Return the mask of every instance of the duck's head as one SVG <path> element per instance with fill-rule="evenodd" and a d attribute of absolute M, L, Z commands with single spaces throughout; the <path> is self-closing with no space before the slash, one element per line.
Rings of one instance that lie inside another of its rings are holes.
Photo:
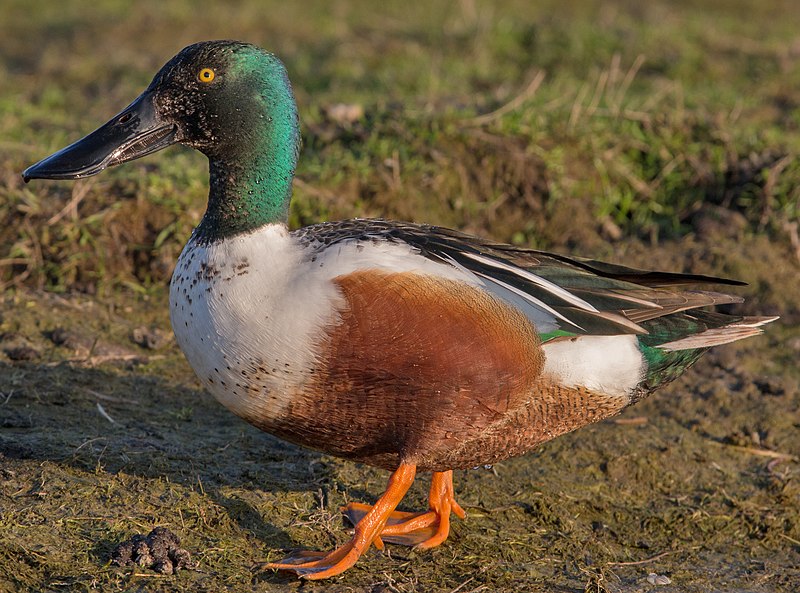
<path fill-rule="evenodd" d="M 296 107 L 285 69 L 275 56 L 253 45 L 232 41 L 207 41 L 188 46 L 163 66 L 146 90 L 125 109 L 94 132 L 26 169 L 23 174 L 25 181 L 35 178 L 60 179 L 77 179 L 97 174 L 108 167 L 145 156 L 177 142 L 196 148 L 207 155 L 212 162 L 240 163 L 252 154 L 278 149 L 286 153 L 280 158 L 288 163 L 296 156 L 298 140 Z"/>

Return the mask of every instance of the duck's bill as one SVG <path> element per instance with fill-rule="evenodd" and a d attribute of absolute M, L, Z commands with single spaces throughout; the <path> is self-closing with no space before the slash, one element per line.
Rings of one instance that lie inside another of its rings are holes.
<path fill-rule="evenodd" d="M 108 122 L 93 132 L 63 149 L 27 168 L 23 173 L 23 177 L 26 182 L 33 178 L 54 179 L 77 179 L 95 175 L 108 167 L 142 157 L 164 148 L 176 142 L 177 129 L 174 124 L 163 121 L 158 115 L 154 107 L 152 94 L 146 91 L 124 110 Z"/>

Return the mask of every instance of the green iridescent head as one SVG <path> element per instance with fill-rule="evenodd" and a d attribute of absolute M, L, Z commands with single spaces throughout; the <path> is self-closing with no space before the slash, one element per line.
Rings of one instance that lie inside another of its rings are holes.
<path fill-rule="evenodd" d="M 208 210 L 198 230 L 199 235 L 210 240 L 251 230 L 266 223 L 286 221 L 299 145 L 299 136 L 296 105 L 285 68 L 277 57 L 253 45 L 234 41 L 211 41 L 194 44 L 184 49 L 162 67 L 146 90 L 125 109 L 96 131 L 27 169 L 23 174 L 26 181 L 34 178 L 75 179 L 94 175 L 109 167 L 144 156 L 178 142 L 197 149 L 208 156 L 210 163 L 210 189 Z"/>

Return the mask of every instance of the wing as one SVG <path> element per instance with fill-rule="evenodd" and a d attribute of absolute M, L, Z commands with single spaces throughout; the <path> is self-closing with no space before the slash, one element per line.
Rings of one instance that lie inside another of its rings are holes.
<path fill-rule="evenodd" d="M 649 334 L 643 323 L 679 312 L 706 306 L 741 302 L 742 298 L 717 292 L 694 290 L 670 290 L 665 287 L 702 283 L 741 285 L 738 281 L 699 275 L 647 271 L 591 260 L 571 257 L 497 243 L 440 227 L 373 219 L 355 219 L 346 221 L 318 224 L 295 231 L 294 235 L 314 253 L 341 242 L 402 242 L 427 259 L 454 267 L 476 279 L 486 290 L 522 311 L 533 322 L 544 341 L 567 335 L 596 335 Z"/>

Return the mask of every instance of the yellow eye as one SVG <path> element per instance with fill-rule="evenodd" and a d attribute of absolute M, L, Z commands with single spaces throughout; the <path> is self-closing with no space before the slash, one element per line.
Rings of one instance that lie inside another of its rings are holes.
<path fill-rule="evenodd" d="M 209 83 L 213 81 L 215 77 L 215 73 L 213 69 L 208 68 L 204 68 L 199 71 L 198 76 L 199 81 L 206 83 Z"/>

